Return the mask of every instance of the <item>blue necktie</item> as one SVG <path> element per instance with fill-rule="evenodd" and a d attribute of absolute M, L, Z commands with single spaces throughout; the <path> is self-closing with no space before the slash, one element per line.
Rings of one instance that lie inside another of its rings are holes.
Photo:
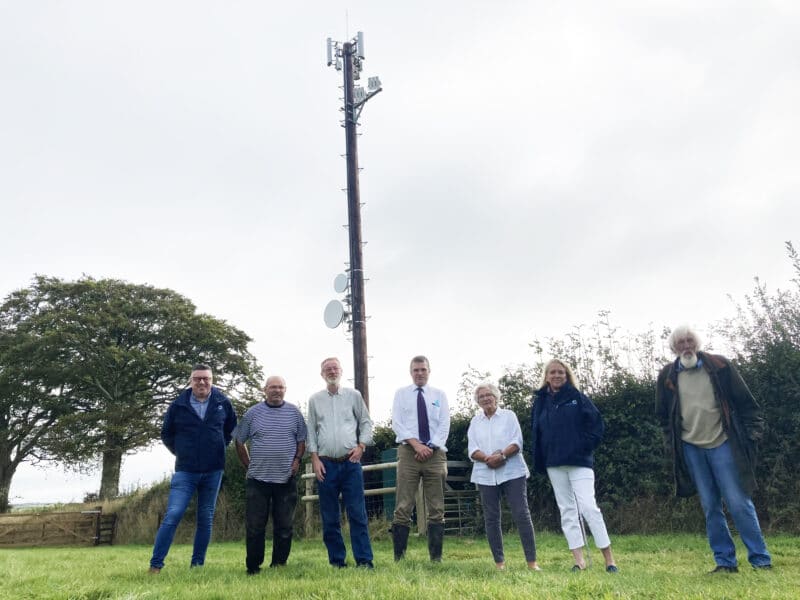
<path fill-rule="evenodd" d="M 428 444 L 430 441 L 430 433 L 428 415 L 422 388 L 418 386 L 417 391 L 417 411 L 419 435 L 419 441 L 424 444 Z"/>

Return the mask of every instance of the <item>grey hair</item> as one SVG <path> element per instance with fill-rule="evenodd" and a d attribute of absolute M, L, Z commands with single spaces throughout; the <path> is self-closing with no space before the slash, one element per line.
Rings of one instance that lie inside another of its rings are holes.
<path fill-rule="evenodd" d="M 340 370 L 341 368 L 341 362 L 339 358 L 334 356 L 332 356 L 324 359 L 320 364 L 321 369 L 323 369 L 325 364 L 326 363 L 330 361 L 335 361 L 339 364 Z"/>
<path fill-rule="evenodd" d="M 473 398 L 476 403 L 478 399 L 478 394 L 479 390 L 484 389 L 488 389 L 496 399 L 499 402 L 501 399 L 501 393 L 499 389 L 496 385 L 491 382 L 487 381 L 483 381 L 476 386 L 473 393 Z"/>
<path fill-rule="evenodd" d="M 668 343 L 671 350 L 674 354 L 679 354 L 676 345 L 678 339 L 690 335 L 694 337 L 698 351 L 702 345 L 702 338 L 698 334 L 695 329 L 686 324 L 677 326 L 673 329 L 668 339 Z"/>

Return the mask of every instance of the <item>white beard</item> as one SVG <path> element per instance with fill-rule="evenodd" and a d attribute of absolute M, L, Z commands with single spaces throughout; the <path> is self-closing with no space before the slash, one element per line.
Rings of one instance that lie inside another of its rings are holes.
<path fill-rule="evenodd" d="M 680 363 L 684 368 L 689 369 L 696 367 L 698 361 L 698 357 L 696 353 L 692 353 L 688 355 L 684 354 L 680 355 Z"/>

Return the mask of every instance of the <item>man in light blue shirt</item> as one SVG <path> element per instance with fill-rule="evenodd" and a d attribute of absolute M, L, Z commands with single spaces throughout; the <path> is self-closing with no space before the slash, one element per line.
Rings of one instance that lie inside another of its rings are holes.
<path fill-rule="evenodd" d="M 327 548 L 330 565 L 341 568 L 345 567 L 346 550 L 341 532 L 341 511 L 339 503 L 340 493 L 348 516 L 352 551 L 357 567 L 373 569 L 373 555 L 369 534 L 361 460 L 366 446 L 372 443 L 372 422 L 361 393 L 357 390 L 340 386 L 342 370 L 339 359 L 331 356 L 321 362 L 321 375 L 327 384 L 325 389 L 310 396 L 308 408 L 308 447 L 318 488 L 323 531 L 323 540 Z"/>

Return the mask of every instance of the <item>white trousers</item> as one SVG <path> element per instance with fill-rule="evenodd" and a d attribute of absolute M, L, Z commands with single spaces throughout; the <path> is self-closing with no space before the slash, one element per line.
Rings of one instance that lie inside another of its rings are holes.
<path fill-rule="evenodd" d="M 553 488 L 556 501 L 560 511 L 562 529 L 571 550 L 579 548 L 584 545 L 579 519 L 582 514 L 594 539 L 596 547 L 601 549 L 610 546 L 610 539 L 607 532 L 602 513 L 595 500 L 594 479 L 594 473 L 592 469 L 585 467 L 563 466 L 559 467 L 548 467 L 547 472 Z"/>

